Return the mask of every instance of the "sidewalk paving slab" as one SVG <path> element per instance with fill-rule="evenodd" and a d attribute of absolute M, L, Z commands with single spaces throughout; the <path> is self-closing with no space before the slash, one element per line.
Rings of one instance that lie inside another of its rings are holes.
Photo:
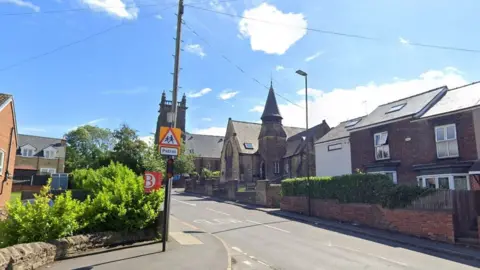
<path fill-rule="evenodd" d="M 279 208 L 266 208 L 254 205 L 236 202 L 190 193 L 185 193 L 183 194 L 202 197 L 235 205 L 246 208 L 253 209 L 274 215 L 280 217 L 307 223 L 314 226 L 337 230 L 341 232 L 347 232 L 368 237 L 397 243 L 425 250 L 440 253 L 472 261 L 480 262 L 480 250 L 476 248 L 469 248 L 462 245 L 449 244 L 426 239 L 394 232 L 372 228 L 364 226 L 323 219 L 315 217 L 311 217 L 295 213 L 280 210 Z"/>

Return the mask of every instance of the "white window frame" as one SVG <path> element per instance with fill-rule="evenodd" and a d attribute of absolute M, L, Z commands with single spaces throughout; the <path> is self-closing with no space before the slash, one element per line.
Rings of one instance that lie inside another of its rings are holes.
<path fill-rule="evenodd" d="M 22 147 L 21 148 L 21 156 L 26 157 L 34 157 L 36 148 L 30 145 L 26 145 Z"/>
<path fill-rule="evenodd" d="M 377 171 L 375 172 L 369 172 L 369 174 L 381 174 L 386 175 L 387 173 L 391 173 L 393 176 L 393 183 L 397 184 L 398 183 L 397 172 L 395 171 Z"/>
<path fill-rule="evenodd" d="M 374 135 L 374 139 L 375 159 L 378 160 L 386 160 L 391 158 L 389 146 L 387 143 L 388 137 L 388 131 L 384 131 L 384 132 L 375 133 Z M 379 149 L 380 150 L 383 152 L 381 153 L 388 152 L 388 156 L 386 157 L 378 157 L 377 153 Z M 377 135 L 379 138 L 379 144 L 377 144 L 377 139 L 376 141 Z M 383 142 L 382 137 L 383 139 L 382 135 L 386 135 L 384 136 L 385 140 Z M 386 152 L 385 150 L 386 148 Z"/>
<path fill-rule="evenodd" d="M 447 174 L 427 175 L 417 176 L 417 185 L 421 186 L 422 187 L 426 187 L 426 179 L 429 178 L 434 178 L 435 180 L 435 188 L 438 189 L 439 187 L 439 178 L 448 178 L 449 182 L 449 189 L 451 190 L 455 190 L 454 179 L 455 176 L 459 176 L 466 177 L 467 185 L 467 190 L 471 190 L 469 174 L 458 174 L 453 173 L 455 174 Z"/>
<path fill-rule="evenodd" d="M 274 172 L 275 174 L 279 174 L 280 172 L 280 163 L 279 161 L 275 161 L 274 164 Z"/>
<path fill-rule="evenodd" d="M 343 149 L 342 148 L 342 143 L 334 143 L 336 144 L 331 144 L 327 146 L 327 150 L 330 151 L 334 151 Z"/>
<path fill-rule="evenodd" d="M 0 149 L 0 175 L 3 175 L 3 171 L 5 166 L 4 167 L 5 159 L 5 153 L 4 151 Z"/>
<path fill-rule="evenodd" d="M 56 172 L 56 168 L 40 168 L 40 173 L 55 174 Z"/>
<path fill-rule="evenodd" d="M 436 143 L 437 158 L 441 159 L 458 157 L 459 155 L 459 150 L 457 136 L 456 125 L 454 124 L 447 124 L 449 125 L 436 126 L 434 130 L 435 141 Z M 439 156 L 439 154 L 438 147 L 439 143 L 446 143 L 447 147 L 446 148 L 447 155 L 442 157 Z M 453 141 L 456 143 L 457 147 L 457 154 L 455 155 L 451 155 L 448 147 L 448 143 Z M 448 139 L 447 136 L 447 131 L 448 127 L 453 127 L 454 129 L 454 138 L 452 139 Z M 443 129 L 444 136 L 444 140 L 438 140 L 437 135 L 437 130 L 440 130 L 438 129 Z"/>
<path fill-rule="evenodd" d="M 56 151 L 52 150 L 44 150 L 44 158 L 49 159 L 55 159 L 56 157 L 55 158 Z"/>

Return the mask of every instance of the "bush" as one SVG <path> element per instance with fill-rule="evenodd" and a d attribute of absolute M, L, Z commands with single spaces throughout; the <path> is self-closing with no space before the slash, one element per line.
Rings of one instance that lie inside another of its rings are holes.
<path fill-rule="evenodd" d="M 410 204 L 413 200 L 431 193 L 431 190 L 414 186 L 395 185 L 387 176 L 380 174 L 351 174 L 342 176 L 330 177 L 311 177 L 310 180 L 312 198 L 328 200 L 337 200 L 341 203 L 355 203 L 380 204 L 385 207 L 393 208 L 404 207 Z M 295 178 L 282 181 L 282 196 L 308 196 L 308 181 L 304 178 Z"/>
<path fill-rule="evenodd" d="M 20 243 L 44 241 L 70 236 L 82 228 L 85 224 L 79 221 L 79 217 L 83 214 L 84 207 L 79 201 L 72 199 L 70 190 L 56 197 L 55 202 L 52 207 L 51 204 L 50 184 L 51 180 L 49 180 L 48 184 L 42 188 L 41 192 L 35 196 L 35 201 L 32 203 L 22 203 L 18 197 L 13 203 L 7 204 L 8 218 L 4 221 L 0 222 L 0 246 L 4 247 Z"/>

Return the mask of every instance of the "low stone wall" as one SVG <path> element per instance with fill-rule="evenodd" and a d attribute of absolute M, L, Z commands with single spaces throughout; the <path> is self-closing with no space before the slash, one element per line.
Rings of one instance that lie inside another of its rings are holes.
<path fill-rule="evenodd" d="M 280 207 L 281 195 L 281 185 L 279 184 L 270 184 L 268 188 L 267 187 L 266 198 L 266 205 L 267 207 L 276 208 Z"/>
<path fill-rule="evenodd" d="M 108 247 L 152 240 L 158 238 L 155 229 L 147 229 L 131 233 L 107 232 L 84 235 L 80 235 L 54 240 L 49 243 L 39 242 L 14 245 L 6 248 L 0 249 L 0 269 L 35 269 L 48 264 L 52 263 L 56 260 L 63 259 L 71 256 L 80 254 L 89 250 L 102 247 Z"/>
<path fill-rule="evenodd" d="M 362 204 L 342 204 L 335 201 L 327 200 L 312 199 L 311 204 L 313 216 L 347 222 L 352 222 L 376 228 L 399 232 L 420 237 L 427 238 L 434 240 L 453 243 L 455 240 L 454 235 L 453 214 L 448 211 L 423 211 L 404 209 L 385 209 L 378 205 Z M 302 213 L 308 213 L 308 199 L 304 197 L 282 197 L 281 210 Z"/>
<path fill-rule="evenodd" d="M 235 195 L 235 200 L 239 201 L 240 202 L 251 204 L 257 204 L 256 198 L 257 196 L 257 192 L 255 191 L 245 191 L 241 192 L 236 192 Z"/>

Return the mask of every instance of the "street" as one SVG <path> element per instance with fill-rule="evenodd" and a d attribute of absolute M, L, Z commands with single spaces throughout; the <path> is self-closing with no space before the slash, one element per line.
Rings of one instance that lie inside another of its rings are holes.
<path fill-rule="evenodd" d="M 323 269 L 327 270 L 338 269 L 477 269 L 466 262 L 436 254 L 430 255 L 425 252 L 418 252 L 394 243 L 379 242 L 371 239 L 365 239 L 316 227 L 306 224 L 271 215 L 267 213 L 205 198 L 187 195 L 175 190 L 172 197 L 171 215 L 177 218 L 193 230 L 205 231 L 222 239 L 227 245 L 232 256 L 233 269 Z"/>

